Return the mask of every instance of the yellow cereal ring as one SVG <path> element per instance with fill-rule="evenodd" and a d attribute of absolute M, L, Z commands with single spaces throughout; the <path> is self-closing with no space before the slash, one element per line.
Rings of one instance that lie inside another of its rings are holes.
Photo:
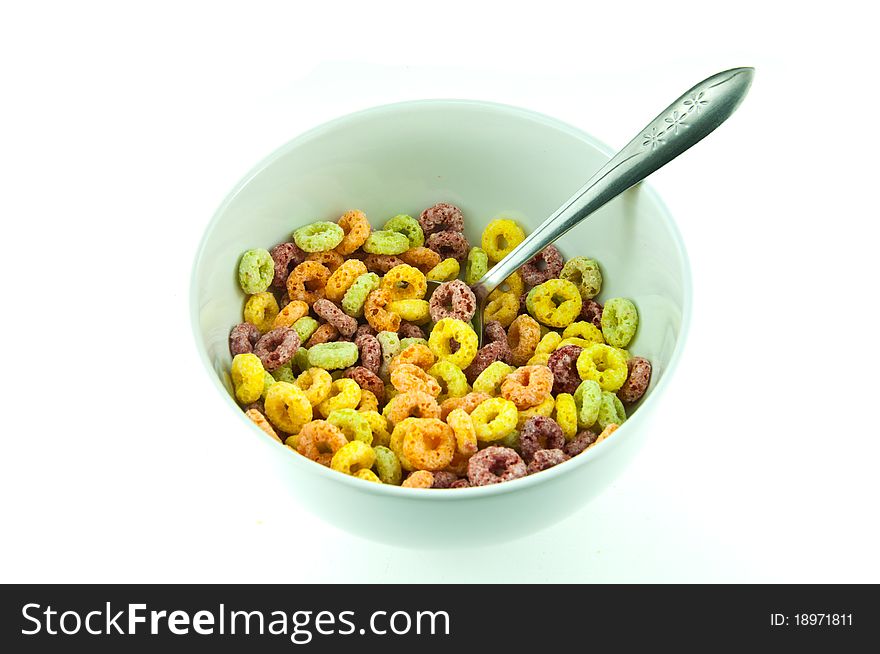
<path fill-rule="evenodd" d="M 498 321 L 503 327 L 507 328 L 519 314 L 520 303 L 519 296 L 516 296 L 511 293 L 502 293 L 488 300 L 484 310 L 484 323 L 494 320 Z"/>
<path fill-rule="evenodd" d="M 477 439 L 472 417 L 463 409 L 459 408 L 451 411 L 447 417 L 447 424 L 452 428 L 456 441 L 456 445 L 458 453 L 465 456 L 469 456 L 477 452 Z"/>
<path fill-rule="evenodd" d="M 375 483 L 382 483 L 379 477 L 371 470 L 362 468 L 357 471 L 353 476 L 359 479 Z"/>
<path fill-rule="evenodd" d="M 582 298 L 575 284 L 567 280 L 559 279 L 552 279 L 535 287 L 529 291 L 526 301 L 526 307 L 529 313 L 538 321 L 548 326 L 558 328 L 570 325 L 580 313 L 582 305 Z"/>
<path fill-rule="evenodd" d="M 362 414 L 367 421 L 370 427 L 372 435 L 372 442 L 374 446 L 389 446 L 391 435 L 387 419 L 375 410 L 363 411 Z"/>
<path fill-rule="evenodd" d="M 244 353 L 234 356 L 231 366 L 231 376 L 236 398 L 241 404 L 247 404 L 257 401 L 263 394 L 265 387 L 265 371 L 259 358 L 251 353 Z"/>
<path fill-rule="evenodd" d="M 347 475 L 354 475 L 360 470 L 365 469 L 369 470 L 375 461 L 375 454 L 370 446 L 362 441 L 354 440 L 341 447 L 332 457 L 330 465 L 332 469 Z"/>
<path fill-rule="evenodd" d="M 572 395 L 567 393 L 560 393 L 556 396 L 555 405 L 555 420 L 562 429 L 565 440 L 572 440 L 576 435 L 578 429 L 576 404 Z"/>
<path fill-rule="evenodd" d="M 495 397 L 484 401 L 473 410 L 470 414 L 478 441 L 489 442 L 502 439 L 509 435 L 517 426 L 518 414 L 515 404 L 506 399 Z"/>
<path fill-rule="evenodd" d="M 494 397 L 499 395 L 501 385 L 505 378 L 517 369 L 501 361 L 495 361 L 485 368 L 474 381 L 472 389 L 476 392 L 482 392 Z"/>
<path fill-rule="evenodd" d="M 424 274 L 416 268 L 407 264 L 400 264 L 390 269 L 382 279 L 380 288 L 387 290 L 391 301 L 410 299 L 420 299 L 424 297 L 427 289 L 426 278 Z"/>
<path fill-rule="evenodd" d="M 448 360 L 443 360 L 434 364 L 427 372 L 436 379 L 441 388 L 441 392 L 437 400 L 441 402 L 451 397 L 462 397 L 470 391 L 465 374 L 460 368 Z"/>
<path fill-rule="evenodd" d="M 525 290 L 524 283 L 519 272 L 514 272 L 508 277 L 488 296 L 490 300 L 493 299 L 503 293 L 510 293 L 519 298 Z"/>
<path fill-rule="evenodd" d="M 577 321 L 569 325 L 563 330 L 562 337 L 567 338 L 577 337 L 591 344 L 599 344 L 606 343 L 601 330 L 591 323 L 586 321 Z"/>
<path fill-rule="evenodd" d="M 332 382 L 330 394 L 327 398 L 317 405 L 318 412 L 326 419 L 331 412 L 338 409 L 349 408 L 353 409 L 357 407 L 361 398 L 361 390 L 357 383 L 353 380 L 348 378 L 342 378 Z"/>
<path fill-rule="evenodd" d="M 363 274 L 367 274 L 367 269 L 365 265 L 362 261 L 355 259 L 348 259 L 331 274 L 326 283 L 325 290 L 325 295 L 326 299 L 339 303 L 343 298 L 348 290 L 359 276 Z"/>
<path fill-rule="evenodd" d="M 466 323 L 454 318 L 444 318 L 435 324 L 429 337 L 428 344 L 431 350 L 439 360 L 447 360 L 463 370 L 471 363 L 476 355 L 478 346 L 478 337 L 472 328 Z M 450 342 L 453 338 L 459 345 L 459 349 L 453 353 L 450 347 Z"/>
<path fill-rule="evenodd" d="M 551 354 L 557 349 L 562 338 L 558 332 L 553 331 L 549 331 L 543 335 L 535 349 L 535 354 Z"/>
<path fill-rule="evenodd" d="M 550 417 L 555 407 L 555 399 L 551 396 L 547 396 L 540 404 L 518 412 L 516 429 L 521 430 L 528 419 L 534 416 L 539 416 Z"/>
<path fill-rule="evenodd" d="M 266 415 L 273 425 L 284 432 L 295 434 L 299 432 L 303 425 L 312 420 L 313 414 L 311 404 L 303 391 L 295 385 L 287 382 L 277 382 L 272 385 L 267 393 L 265 401 Z"/>
<path fill-rule="evenodd" d="M 265 333 L 269 331 L 273 328 L 274 321 L 280 311 L 276 300 L 273 294 L 269 292 L 262 292 L 250 296 L 245 305 L 243 313 L 244 321 L 255 325 L 261 333 Z"/>
<path fill-rule="evenodd" d="M 310 402 L 311 406 L 315 407 L 328 398 L 331 392 L 332 378 L 329 372 L 320 368 L 313 367 L 306 370 L 299 375 L 294 383 L 303 391 Z"/>
<path fill-rule="evenodd" d="M 422 299 L 404 299 L 393 301 L 387 304 L 386 308 L 389 312 L 398 314 L 404 320 L 417 324 L 424 324 L 430 320 L 430 312 L 429 303 Z"/>
<path fill-rule="evenodd" d="M 361 387 L 361 399 L 357 407 L 357 410 L 363 412 L 374 412 L 378 411 L 378 400 L 375 394 L 371 391 Z"/>
<path fill-rule="evenodd" d="M 597 343 L 578 337 L 567 337 L 569 338 L 564 338 L 560 341 L 557 349 L 570 345 L 574 345 L 583 349 L 591 346 Z"/>
<path fill-rule="evenodd" d="M 597 382 L 604 391 L 615 392 L 623 385 L 626 380 L 628 373 L 625 356 L 618 349 L 604 344 L 596 344 L 582 350 L 577 360 L 577 370 L 582 380 L 592 380 Z"/>
<path fill-rule="evenodd" d="M 282 441 L 265 417 L 258 409 L 248 409 L 245 413 L 251 421 L 255 424 L 264 432 L 278 442 L 281 443 Z"/>
<path fill-rule="evenodd" d="M 450 281 L 459 277 L 460 271 L 460 265 L 457 259 L 451 258 L 447 258 L 439 263 L 426 274 L 427 280 L 441 282 Z"/>
<path fill-rule="evenodd" d="M 525 239 L 525 234 L 521 227 L 511 219 L 496 219 L 491 221 L 483 231 L 481 239 L 481 246 L 491 262 L 496 263 L 500 261 Z"/>

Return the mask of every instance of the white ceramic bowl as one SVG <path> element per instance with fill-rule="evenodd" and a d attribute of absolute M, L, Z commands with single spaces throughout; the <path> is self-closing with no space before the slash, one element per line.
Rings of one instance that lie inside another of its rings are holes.
<path fill-rule="evenodd" d="M 494 486 L 444 491 L 426 491 L 373 484 L 342 475 L 297 455 L 267 437 L 246 418 L 233 399 L 229 375 L 228 332 L 240 320 L 244 299 L 237 282 L 237 264 L 242 250 L 288 241 L 294 228 L 315 220 L 333 220 L 352 207 L 366 211 L 374 226 L 399 213 L 415 214 L 441 200 L 460 206 L 466 218 L 466 235 L 475 244 L 486 221 L 499 216 L 515 218 L 529 232 L 574 192 L 610 155 L 609 149 L 573 126 L 524 110 L 480 101 L 414 101 L 379 107 L 333 120 L 296 138 L 266 158 L 233 189 L 209 223 L 195 259 L 191 287 L 191 311 L 197 349 L 229 413 L 229 427 L 264 451 L 267 460 L 289 485 L 292 498 L 334 525 L 366 537 L 402 545 L 442 547 L 485 543 L 523 536 L 561 520 L 600 492 L 626 465 L 647 435 L 647 417 L 669 381 L 685 337 L 692 297 L 687 256 L 674 222 L 655 193 L 643 184 L 615 199 L 556 243 L 566 257 L 585 255 L 599 260 L 605 278 L 600 300 L 620 295 L 633 299 L 640 311 L 641 325 L 629 351 L 649 358 L 655 366 L 650 390 L 627 422 L 610 438 L 564 464 L 526 478 Z"/>

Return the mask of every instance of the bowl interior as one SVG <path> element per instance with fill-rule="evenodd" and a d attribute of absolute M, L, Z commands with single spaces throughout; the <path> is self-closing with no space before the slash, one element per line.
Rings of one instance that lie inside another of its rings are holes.
<path fill-rule="evenodd" d="M 247 176 L 222 204 L 207 230 L 195 263 L 191 301 L 196 339 L 201 352 L 232 400 L 227 339 L 230 328 L 240 321 L 245 299 L 237 283 L 237 265 L 242 251 L 256 247 L 268 248 L 290 238 L 293 229 L 315 220 L 333 220 L 350 208 L 364 209 L 375 228 L 399 212 L 417 216 L 422 209 L 443 200 L 463 209 L 468 239 L 475 245 L 486 222 L 498 216 L 517 219 L 528 232 L 546 218 L 608 159 L 608 149 L 580 131 L 552 119 L 515 108 L 468 101 L 425 101 L 380 107 L 332 121 L 295 139 L 268 157 Z M 673 357 L 687 310 L 689 287 L 686 256 L 675 226 L 656 194 L 640 184 L 599 210 L 556 243 L 566 258 L 581 255 L 599 260 L 605 278 L 599 301 L 620 295 L 633 299 L 640 312 L 640 327 L 629 351 L 649 358 L 655 366 L 650 389 L 661 383 Z"/>

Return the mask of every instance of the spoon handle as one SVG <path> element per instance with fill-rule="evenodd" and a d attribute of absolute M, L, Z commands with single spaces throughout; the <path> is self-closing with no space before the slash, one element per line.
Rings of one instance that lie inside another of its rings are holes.
<path fill-rule="evenodd" d="M 616 154 L 568 200 L 473 286 L 479 304 L 511 274 L 544 248 L 555 241 L 596 210 L 670 161 L 698 142 L 714 130 L 732 114 L 744 98 L 752 82 L 754 69 L 745 67 L 724 71 L 706 79 L 686 92 L 650 123 L 626 146 Z"/>

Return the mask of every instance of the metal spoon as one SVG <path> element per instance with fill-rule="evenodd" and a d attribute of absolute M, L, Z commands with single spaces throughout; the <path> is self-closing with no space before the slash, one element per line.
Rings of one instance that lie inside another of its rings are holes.
<path fill-rule="evenodd" d="M 555 241 L 599 208 L 667 163 L 701 140 L 732 115 L 747 93 L 753 79 L 754 69 L 748 66 L 725 71 L 712 76 L 696 85 L 681 96 L 615 155 L 580 189 L 472 287 L 477 299 L 477 307 L 472 324 L 483 345 L 483 314 L 487 298 L 505 279 L 548 245 Z"/>

